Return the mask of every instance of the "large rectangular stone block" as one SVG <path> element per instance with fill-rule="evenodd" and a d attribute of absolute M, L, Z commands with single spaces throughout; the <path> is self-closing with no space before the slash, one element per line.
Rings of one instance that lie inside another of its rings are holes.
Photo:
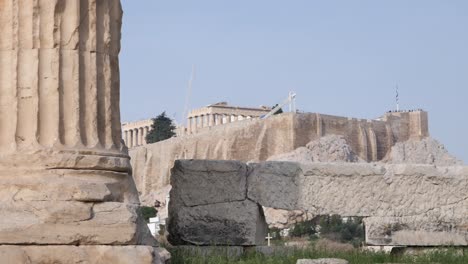
<path fill-rule="evenodd" d="M 264 243 L 267 232 L 267 228 L 262 210 L 257 204 L 248 200 L 240 202 L 221 203 L 189 207 L 171 208 L 169 222 L 168 230 L 170 234 L 169 238 L 170 244 L 180 245 L 187 244 L 213 246 L 214 245 L 236 245 L 247 246 L 260 245 Z"/>
<path fill-rule="evenodd" d="M 299 177 L 302 172 L 300 165 L 292 162 L 265 162 L 261 163 L 254 163 L 249 165 L 248 188 L 248 198 L 259 203 L 263 206 L 280 209 L 290 210 L 294 210 L 298 208 L 299 194 Z"/>
<path fill-rule="evenodd" d="M 245 163 L 237 161 L 218 161 L 196 160 L 177 160 L 172 170 L 171 184 L 173 187 L 171 191 L 171 196 L 174 199 L 180 199 L 184 206 L 192 206 L 245 200 L 247 195 L 246 181 L 247 179 L 247 167 Z"/>
<path fill-rule="evenodd" d="M 249 246 L 263 244 L 265 239 L 267 228 L 262 209 L 256 202 L 247 199 L 247 165 L 241 162 L 229 161 L 184 160 L 175 162 L 171 178 L 172 188 L 170 195 L 168 227 L 170 243 L 174 245 L 202 245 L 209 246 L 216 245 Z"/>
<path fill-rule="evenodd" d="M 148 246 L 45 246 L 23 245 L 15 246 L 5 245 L 0 247 L 0 262 L 11 264 L 73 264 L 77 263 L 96 264 L 110 263 L 115 264 L 131 264 L 135 263 L 148 264 L 164 264 L 169 255 L 161 249 Z"/>
<path fill-rule="evenodd" d="M 437 219 L 430 219 L 426 217 L 418 216 L 410 217 L 369 217 L 364 220 L 366 231 L 366 243 L 370 245 L 408 246 L 468 246 L 468 220 L 461 219 L 457 221 L 449 222 L 438 221 Z"/>

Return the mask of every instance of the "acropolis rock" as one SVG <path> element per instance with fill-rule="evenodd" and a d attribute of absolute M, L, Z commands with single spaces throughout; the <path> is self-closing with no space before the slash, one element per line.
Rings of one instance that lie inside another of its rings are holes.
<path fill-rule="evenodd" d="M 139 213 L 139 202 L 126 149 L 121 142 L 119 106 L 119 65 L 118 56 L 120 49 L 122 10 L 119 0 L 66 0 L 17 1 L 11 0 L 0 0 L 0 213 L 0 244 L 8 247 L 0 246 L 0 259 L 12 259 L 13 263 L 22 259 L 29 259 L 34 263 L 72 263 L 79 262 L 94 263 L 106 254 L 110 260 L 120 255 L 120 263 L 133 263 L 137 259 L 142 263 L 161 263 L 155 245 Z M 63 254 L 51 253 L 58 248 Z"/>
<path fill-rule="evenodd" d="M 325 149 L 309 143 L 318 141 L 322 146 L 328 144 L 326 138 L 330 136 L 337 136 L 349 145 L 349 161 L 355 161 L 376 162 L 384 159 L 396 143 L 411 140 L 420 140 L 429 136 L 428 121 L 428 113 L 420 110 L 409 112 L 392 112 L 386 113 L 379 119 L 371 120 L 334 116 L 315 113 L 285 113 L 265 119 L 247 119 L 231 123 L 207 127 L 195 134 L 173 138 L 152 144 L 136 147 L 130 150 L 133 174 L 138 190 L 142 196 L 146 196 L 159 189 L 169 184 L 170 171 L 176 159 L 200 159 L 254 161 L 264 161 L 282 154 L 294 151 L 299 148 L 309 146 L 316 154 Z M 327 156 L 319 155 L 314 155 L 314 161 L 326 161 L 331 157 L 340 158 L 332 154 Z"/>

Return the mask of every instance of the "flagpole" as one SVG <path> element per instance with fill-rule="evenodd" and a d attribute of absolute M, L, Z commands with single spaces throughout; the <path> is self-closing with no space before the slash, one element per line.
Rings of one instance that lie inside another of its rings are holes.
<path fill-rule="evenodd" d="M 396 85 L 396 109 L 398 113 L 400 111 L 399 102 L 399 93 L 398 89 L 399 89 L 398 85 Z"/>

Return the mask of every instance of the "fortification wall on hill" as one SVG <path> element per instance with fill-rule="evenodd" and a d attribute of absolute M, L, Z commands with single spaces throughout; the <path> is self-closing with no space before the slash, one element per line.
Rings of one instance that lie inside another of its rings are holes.
<path fill-rule="evenodd" d="M 377 161 L 382 160 L 396 142 L 402 142 L 412 138 L 422 138 L 428 136 L 427 113 L 422 111 L 407 113 L 388 113 L 379 120 L 369 120 L 334 116 L 315 113 L 304 113 L 298 114 L 286 113 L 263 120 L 251 119 L 220 126 L 215 126 L 206 131 L 197 134 L 174 138 L 168 140 L 131 149 L 130 153 L 134 176 L 139 192 L 143 195 L 169 184 L 169 173 L 176 159 L 201 159 L 224 160 L 257 161 L 265 161 L 271 156 L 289 152 L 323 136 L 334 134 L 344 136 L 354 152 L 367 161 Z"/>

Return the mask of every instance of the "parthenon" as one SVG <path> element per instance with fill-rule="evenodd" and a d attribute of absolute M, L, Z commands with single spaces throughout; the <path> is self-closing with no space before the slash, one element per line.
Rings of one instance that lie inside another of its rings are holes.
<path fill-rule="evenodd" d="M 189 114 L 187 118 L 187 134 L 192 134 L 197 133 L 198 130 L 202 128 L 215 126 L 233 122 L 240 121 L 245 119 L 256 118 L 266 114 L 271 111 L 271 108 L 263 106 L 259 108 L 243 107 L 229 106 L 226 101 L 214 104 L 205 107 L 193 110 Z"/>
<path fill-rule="evenodd" d="M 207 128 L 211 127 L 249 119 L 258 118 L 270 112 L 271 108 L 263 106 L 258 108 L 248 107 L 229 106 L 226 101 L 193 110 L 188 114 L 187 121 L 187 127 L 181 126 L 177 126 L 176 131 L 175 130 L 177 136 L 181 136 L 195 134 Z M 146 145 L 146 137 L 150 130 L 153 122 L 152 119 L 148 119 L 132 122 L 126 122 L 122 124 L 122 131 L 123 139 L 127 147 L 130 148 Z"/>

